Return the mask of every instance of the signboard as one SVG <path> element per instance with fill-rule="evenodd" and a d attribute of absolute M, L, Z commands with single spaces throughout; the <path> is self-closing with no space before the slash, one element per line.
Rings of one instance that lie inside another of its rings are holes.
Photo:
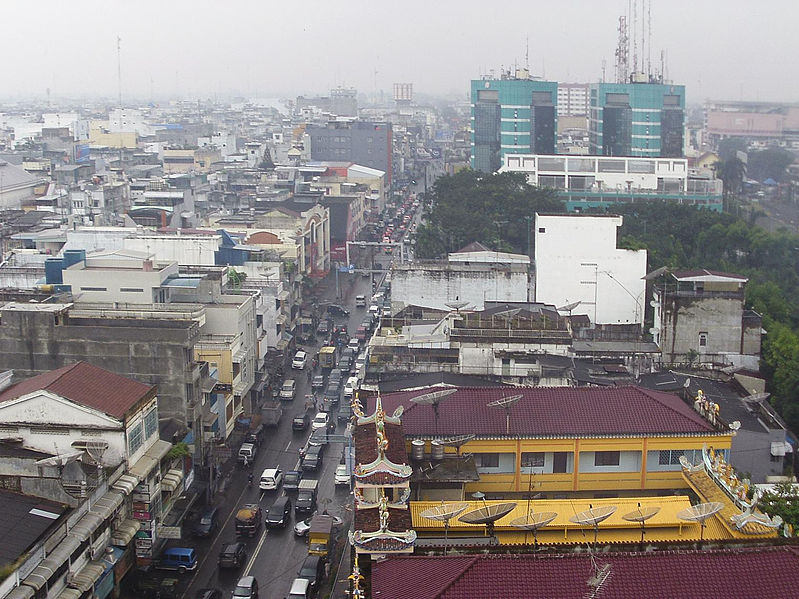
<path fill-rule="evenodd" d="M 195 473 L 193 468 L 192 468 L 190 469 L 189 469 L 185 476 L 184 488 L 189 489 L 193 483 L 195 478 Z"/>
<path fill-rule="evenodd" d="M 148 507 L 147 502 L 141 501 L 134 501 L 132 504 L 132 510 L 135 511 L 146 512 Z"/>
<path fill-rule="evenodd" d="M 142 549 L 148 549 L 148 550 L 152 548 L 152 540 L 150 539 L 136 539 L 136 546 L 137 550 Z"/>
<path fill-rule="evenodd" d="M 182 530 L 180 526 L 158 526 L 157 530 L 159 537 L 169 539 L 180 539 Z"/>
<path fill-rule="evenodd" d="M 141 520 L 151 520 L 152 516 L 150 512 L 144 511 L 133 511 L 132 515 L 134 519 Z"/>

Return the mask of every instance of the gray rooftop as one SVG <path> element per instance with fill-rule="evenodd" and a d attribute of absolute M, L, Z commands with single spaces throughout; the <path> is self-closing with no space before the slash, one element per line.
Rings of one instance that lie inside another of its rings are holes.
<path fill-rule="evenodd" d="M 4 514 L 0 521 L 0 537 L 3 541 L 0 545 L 0 566 L 12 563 L 22 555 L 29 551 L 46 532 L 57 524 L 68 509 L 65 505 L 36 497 L 0 490 L 0 513 Z"/>

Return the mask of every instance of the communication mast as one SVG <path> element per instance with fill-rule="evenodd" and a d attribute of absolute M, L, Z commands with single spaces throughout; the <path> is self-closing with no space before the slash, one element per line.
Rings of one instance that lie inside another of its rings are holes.
<path fill-rule="evenodd" d="M 616 62 L 615 65 L 615 75 L 616 83 L 626 83 L 629 79 L 629 41 L 627 21 L 627 17 L 623 15 L 619 17 L 618 35 L 618 44 L 615 53 Z"/>

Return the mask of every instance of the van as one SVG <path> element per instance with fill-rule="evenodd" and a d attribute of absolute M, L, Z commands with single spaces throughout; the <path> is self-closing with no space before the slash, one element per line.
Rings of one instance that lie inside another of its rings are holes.
<path fill-rule="evenodd" d="M 243 443 L 240 448 L 238 454 L 238 462 L 240 463 L 253 464 L 254 462 L 257 450 L 255 445 L 252 443 Z"/>
<path fill-rule="evenodd" d="M 359 382 L 358 377 L 354 376 L 348 378 L 344 388 L 344 399 L 350 399 L 353 397 L 355 390 L 357 390 Z"/>
<path fill-rule="evenodd" d="M 173 547 L 165 550 L 157 562 L 158 569 L 175 570 L 182 573 L 196 569 L 197 565 L 197 556 L 194 548 L 182 547 Z"/>
<path fill-rule="evenodd" d="M 365 308 L 366 306 L 366 300 L 364 295 L 356 295 L 355 300 L 355 306 L 361 308 L 359 307 Z"/>
<path fill-rule="evenodd" d="M 303 578 L 295 578 L 290 588 L 289 594 L 287 595 L 287 599 L 307 599 L 310 597 L 311 589 L 310 580 Z"/>

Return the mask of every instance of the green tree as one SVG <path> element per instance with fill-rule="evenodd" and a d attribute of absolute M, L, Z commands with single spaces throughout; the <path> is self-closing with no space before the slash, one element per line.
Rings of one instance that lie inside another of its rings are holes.
<path fill-rule="evenodd" d="M 748 158 L 748 172 L 751 177 L 756 180 L 762 182 L 769 178 L 773 179 L 778 183 L 783 182 L 786 175 L 787 167 L 794 162 L 794 156 L 789 152 L 781 148 L 775 146 L 759 151 L 749 153 Z"/>
<path fill-rule="evenodd" d="M 737 157 L 732 157 L 726 160 L 716 162 L 713 167 L 717 177 L 722 180 L 723 186 L 723 194 L 725 202 L 728 202 L 730 198 L 741 190 L 747 171 L 747 167 L 745 163 Z"/>
<path fill-rule="evenodd" d="M 794 535 L 799 524 L 799 492 L 789 483 L 778 483 L 773 491 L 766 492 L 760 499 L 758 507 L 765 513 L 771 516 L 779 515 L 783 520 L 787 524 L 794 530 Z"/>

